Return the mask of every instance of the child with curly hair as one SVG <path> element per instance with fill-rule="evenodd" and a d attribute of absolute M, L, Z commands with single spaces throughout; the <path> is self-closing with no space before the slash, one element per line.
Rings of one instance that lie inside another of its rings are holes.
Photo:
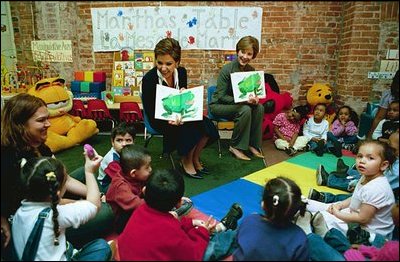
<path fill-rule="evenodd" d="M 327 135 L 329 141 L 337 141 L 341 143 L 343 148 L 352 151 L 354 148 L 358 140 L 357 136 L 358 130 L 357 126 L 358 126 L 359 119 L 357 114 L 350 106 L 344 105 L 339 108 L 337 112 L 334 120 Z"/>
<path fill-rule="evenodd" d="M 298 136 L 301 128 L 301 120 L 306 117 L 306 112 L 300 108 L 303 108 L 299 106 L 285 112 L 280 113 L 273 119 L 274 131 L 274 142 L 277 149 L 284 150 L 289 156 L 293 156 L 299 151 L 303 150 L 307 144 L 308 140 L 305 136 Z"/>

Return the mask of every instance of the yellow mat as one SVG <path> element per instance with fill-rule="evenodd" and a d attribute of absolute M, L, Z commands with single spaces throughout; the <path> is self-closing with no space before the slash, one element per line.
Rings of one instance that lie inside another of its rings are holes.
<path fill-rule="evenodd" d="M 348 192 L 343 191 L 324 186 L 318 186 L 316 183 L 316 170 L 290 163 L 284 161 L 253 173 L 242 178 L 262 186 L 264 186 L 267 180 L 274 178 L 278 176 L 283 176 L 291 179 L 297 183 L 301 189 L 303 195 L 307 196 L 310 188 L 313 188 L 321 192 L 330 192 L 335 194 L 348 193 Z"/>

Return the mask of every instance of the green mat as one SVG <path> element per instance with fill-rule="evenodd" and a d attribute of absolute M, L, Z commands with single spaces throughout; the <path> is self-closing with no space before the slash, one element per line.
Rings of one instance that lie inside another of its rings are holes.
<path fill-rule="evenodd" d="M 310 168 L 314 170 L 321 164 L 324 166 L 326 171 L 331 172 L 336 170 L 337 157 L 330 153 L 324 153 L 323 157 L 318 157 L 314 154 L 310 152 L 306 152 L 296 156 L 297 157 L 290 158 L 286 161 L 290 163 L 297 164 L 301 166 Z M 342 158 L 346 165 L 351 166 L 355 163 L 355 158 L 353 157 L 343 156 L 340 158 Z"/>
<path fill-rule="evenodd" d="M 218 149 L 217 142 L 204 149 L 201 159 L 212 173 L 210 175 L 206 175 L 204 179 L 196 179 L 185 177 L 185 195 L 190 197 L 240 178 L 262 169 L 265 167 L 262 159 L 252 157 L 252 161 L 247 161 L 239 160 L 231 156 L 228 150 L 228 140 L 221 140 L 222 157 L 218 158 Z M 83 151 L 83 144 L 55 154 L 56 158 L 60 159 L 66 167 L 69 173 L 79 167 L 83 166 L 84 162 Z M 152 169 L 165 168 L 172 168 L 171 163 L 168 157 L 160 158 L 162 150 L 162 137 L 153 137 L 147 147 L 151 154 L 152 158 Z M 104 155 L 110 150 L 111 146 L 110 136 L 106 135 L 97 135 L 85 142 L 91 144 L 100 155 Z M 143 136 L 136 136 L 135 144 L 144 145 L 144 140 Z M 175 164 L 178 168 L 179 162 L 179 157 L 174 151 L 173 156 Z"/>

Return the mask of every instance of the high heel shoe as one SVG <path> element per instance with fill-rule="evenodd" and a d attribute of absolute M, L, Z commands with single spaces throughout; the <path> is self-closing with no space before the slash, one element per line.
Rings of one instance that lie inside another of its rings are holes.
<path fill-rule="evenodd" d="M 201 173 L 190 174 L 186 172 L 184 168 L 182 163 L 180 163 L 180 169 L 181 169 L 180 171 L 185 175 L 192 178 L 198 179 L 202 179 L 204 178 Z"/>
<path fill-rule="evenodd" d="M 252 160 L 243 153 L 237 149 L 234 148 L 230 146 L 229 149 L 229 150 L 232 154 L 234 156 L 238 159 L 242 160 L 246 160 L 247 161 Z"/>
<path fill-rule="evenodd" d="M 249 149 L 253 155 L 254 156 L 260 158 L 264 158 L 264 155 L 256 149 L 252 147 L 249 147 Z"/>

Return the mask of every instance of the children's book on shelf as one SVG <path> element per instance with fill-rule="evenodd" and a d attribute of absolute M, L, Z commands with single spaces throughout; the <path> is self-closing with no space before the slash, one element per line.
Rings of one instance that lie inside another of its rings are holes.
<path fill-rule="evenodd" d="M 139 70 L 143 70 L 143 53 L 137 52 L 135 52 L 134 55 L 134 69 Z"/>
<path fill-rule="evenodd" d="M 106 104 L 110 105 L 114 103 L 114 92 L 110 91 L 102 91 L 101 94 L 101 99 L 105 101 L 106 103 Z"/>
<path fill-rule="evenodd" d="M 143 70 L 149 70 L 153 68 L 154 66 L 155 55 L 153 51 L 151 52 L 144 52 L 143 55 Z"/>
<path fill-rule="evenodd" d="M 260 98 L 265 98 L 266 96 L 265 89 L 264 84 L 265 86 L 264 79 L 264 71 L 248 71 L 246 72 L 237 72 L 231 74 L 231 80 L 235 103 L 243 102 L 248 101 L 249 97 L 253 96 L 257 96 Z"/>
<path fill-rule="evenodd" d="M 134 67 L 134 61 L 115 61 L 114 64 L 114 70 L 132 70 L 136 69 Z"/>
<path fill-rule="evenodd" d="M 112 86 L 118 86 L 120 87 L 124 86 L 124 70 L 113 70 L 112 79 Z"/>
<path fill-rule="evenodd" d="M 161 85 L 157 85 L 156 90 L 156 95 L 155 118 L 165 120 L 173 120 L 180 119 L 185 122 L 190 121 L 197 121 L 203 119 L 204 86 L 199 86 L 191 88 L 186 89 L 181 92 L 180 90 Z"/>

